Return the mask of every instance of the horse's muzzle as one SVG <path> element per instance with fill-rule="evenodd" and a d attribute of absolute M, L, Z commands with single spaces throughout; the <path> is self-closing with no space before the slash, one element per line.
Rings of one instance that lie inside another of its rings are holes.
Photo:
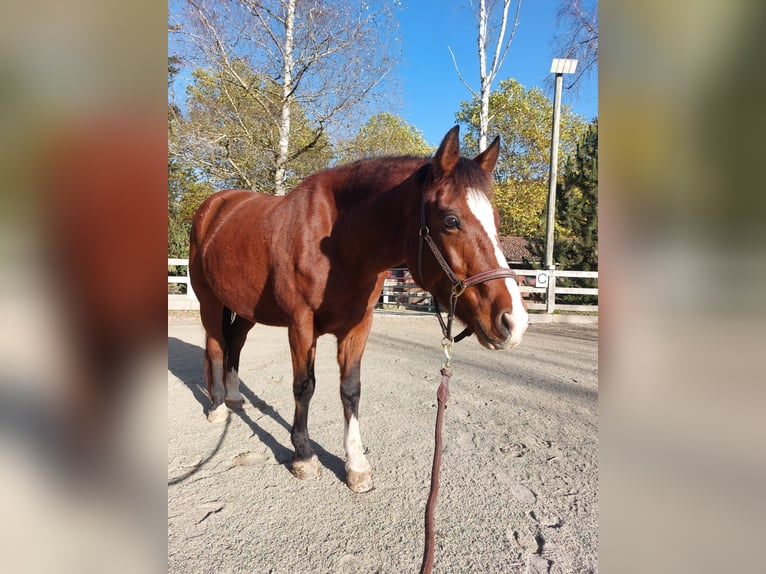
<path fill-rule="evenodd" d="M 504 311 L 497 315 L 494 326 L 494 335 L 491 335 L 485 327 L 478 321 L 474 323 L 474 330 L 481 345 L 491 350 L 505 350 L 514 347 L 520 343 L 528 324 L 528 316 L 525 312 L 522 317 L 514 316 L 512 312 Z"/>
<path fill-rule="evenodd" d="M 520 343 L 528 325 L 528 315 L 525 311 L 523 314 L 515 315 L 510 312 L 506 311 L 499 314 L 496 321 L 496 325 L 498 332 L 504 335 L 504 339 L 498 348 L 502 349 L 506 349 L 514 347 Z"/>

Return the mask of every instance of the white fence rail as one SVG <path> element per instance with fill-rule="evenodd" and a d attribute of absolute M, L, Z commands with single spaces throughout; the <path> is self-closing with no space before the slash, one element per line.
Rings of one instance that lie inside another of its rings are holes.
<path fill-rule="evenodd" d="M 190 282 L 189 273 L 189 264 L 188 259 L 183 258 L 168 258 L 168 267 L 185 267 L 185 275 L 168 275 L 168 310 L 191 310 L 199 308 L 199 304 Z M 180 288 L 181 284 L 186 287 Z M 186 291 L 182 294 L 180 291 Z"/>
<path fill-rule="evenodd" d="M 530 310 L 546 310 L 549 314 L 555 311 L 598 312 L 598 305 L 584 304 L 564 304 L 556 303 L 556 295 L 598 296 L 598 288 L 578 287 L 565 287 L 557 285 L 557 281 L 562 278 L 598 279 L 598 271 L 538 270 L 514 269 L 515 273 L 519 276 L 520 290 L 523 296 L 527 294 L 536 294 L 541 301 L 534 301 L 527 295 L 527 305 Z M 527 277 L 534 277 L 532 281 L 527 280 Z"/>
<path fill-rule="evenodd" d="M 585 296 L 598 296 L 598 287 L 566 287 L 557 285 L 558 280 L 564 278 L 598 279 L 598 271 L 582 271 L 513 269 L 519 278 L 520 290 L 530 310 L 545 310 L 548 314 L 555 311 L 598 312 L 598 305 L 584 304 L 556 303 L 556 296 L 566 295 Z M 425 311 L 434 311 L 431 295 L 416 285 L 406 268 L 394 268 L 389 271 L 377 307 L 387 309 L 405 309 Z M 186 272 L 182 275 L 168 275 L 168 309 L 198 309 L 199 304 L 191 285 L 188 272 L 188 259 L 168 258 L 168 267 L 185 267 Z"/>

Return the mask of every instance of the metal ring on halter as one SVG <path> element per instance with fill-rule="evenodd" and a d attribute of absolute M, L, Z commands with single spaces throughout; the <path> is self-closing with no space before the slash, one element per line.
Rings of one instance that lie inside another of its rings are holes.
<path fill-rule="evenodd" d="M 452 285 L 452 293 L 455 298 L 460 297 L 463 293 L 467 287 L 464 281 L 458 281 Z"/>
<path fill-rule="evenodd" d="M 448 337 L 444 337 L 442 341 L 442 346 L 445 354 L 446 360 L 442 368 L 452 368 L 451 361 L 451 350 L 453 342 Z"/>

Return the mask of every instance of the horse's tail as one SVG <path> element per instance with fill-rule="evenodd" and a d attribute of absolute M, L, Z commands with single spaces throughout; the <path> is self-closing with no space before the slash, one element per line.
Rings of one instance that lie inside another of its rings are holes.
<path fill-rule="evenodd" d="M 222 312 L 222 329 L 224 344 L 224 365 L 226 366 L 228 359 L 228 353 L 231 340 L 231 336 L 232 326 L 237 315 L 228 308 L 224 304 Z"/>
<path fill-rule="evenodd" d="M 231 332 L 232 326 L 236 318 L 236 314 L 231 311 L 227 306 L 223 306 L 222 319 L 222 328 L 224 339 L 228 344 L 229 339 Z"/>

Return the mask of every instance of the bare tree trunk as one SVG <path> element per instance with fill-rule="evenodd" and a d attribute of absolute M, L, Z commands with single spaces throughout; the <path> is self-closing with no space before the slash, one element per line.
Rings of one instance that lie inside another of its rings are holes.
<path fill-rule="evenodd" d="M 487 67 L 487 48 L 488 34 L 494 37 L 494 33 L 489 33 L 489 24 L 491 13 L 495 3 L 490 0 L 491 8 L 487 8 L 487 0 L 480 0 L 477 17 L 478 23 L 478 46 L 480 81 L 480 92 L 473 90 L 463 78 L 458 67 L 453 53 L 453 60 L 459 79 L 480 102 L 479 135 L 479 152 L 485 151 L 487 145 L 489 122 L 489 101 L 492 83 L 497 75 L 513 39 L 518 23 L 521 0 L 518 0 L 514 23 L 509 37 L 505 41 L 505 34 L 511 0 L 503 0 L 502 12 L 499 30 L 497 34 L 494 52 L 491 64 Z"/>
<path fill-rule="evenodd" d="M 489 121 L 489 98 L 491 87 L 491 79 L 486 70 L 486 43 L 488 16 L 486 6 L 486 0 L 480 0 L 478 44 L 480 71 L 480 126 L 479 151 L 480 153 L 486 149 L 487 145 L 487 137 Z"/>
<path fill-rule="evenodd" d="M 295 13 L 296 0 L 287 0 L 287 12 L 285 22 L 285 41 L 283 53 L 284 60 L 283 65 L 283 78 L 281 108 L 281 119 L 279 127 L 278 155 L 276 160 L 275 181 L 275 195 L 286 195 L 286 173 L 289 156 L 289 148 L 291 117 L 290 108 L 293 93 L 294 37 Z"/>
<path fill-rule="evenodd" d="M 185 0 L 188 8 L 176 7 L 177 15 L 171 15 L 171 24 L 188 49 L 185 56 L 190 64 L 209 72 L 210 80 L 219 83 L 215 91 L 208 86 L 195 93 L 202 103 L 184 143 L 208 173 L 217 173 L 225 182 L 236 177 L 256 189 L 280 195 L 288 193 L 291 180 L 315 171 L 314 162 L 326 167 L 330 155 L 328 133 L 341 132 L 366 112 L 365 101 L 382 98 L 386 92 L 380 89 L 399 57 L 393 52 L 399 41 L 394 29 L 397 0 L 378 0 L 360 3 L 355 0 L 239 0 L 228 2 L 212 0 Z"/>

